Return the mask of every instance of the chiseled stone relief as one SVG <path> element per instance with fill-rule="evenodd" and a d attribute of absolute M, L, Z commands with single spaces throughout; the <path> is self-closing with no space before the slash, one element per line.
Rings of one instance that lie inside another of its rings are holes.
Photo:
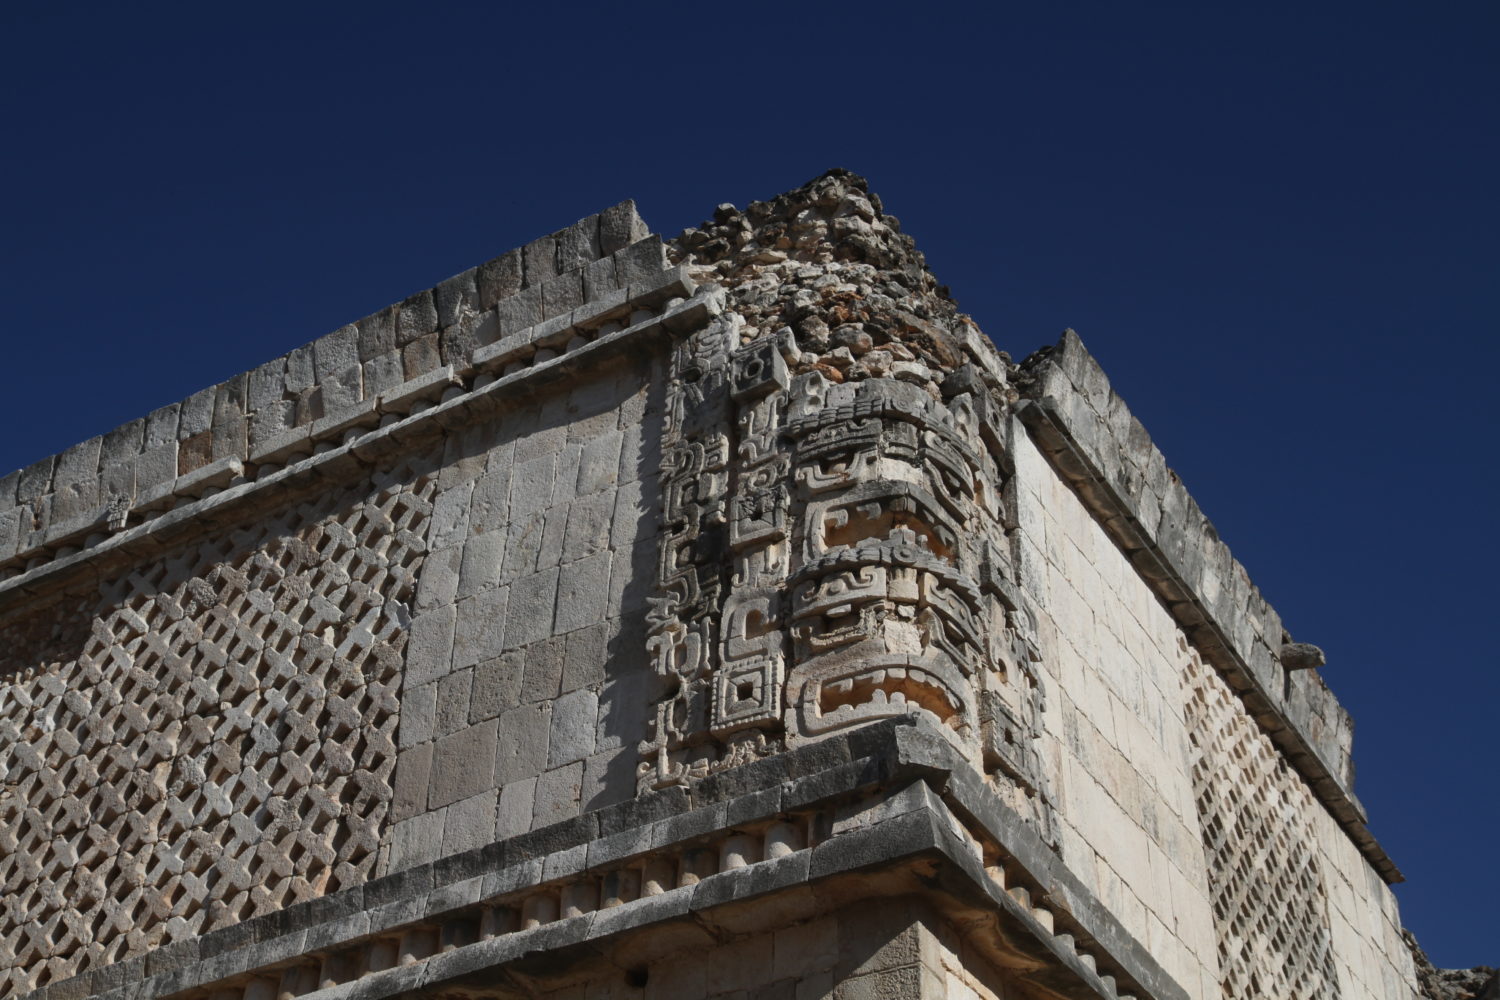
<path fill-rule="evenodd" d="M 938 328 L 911 311 L 942 313 L 925 285 L 900 303 L 876 291 L 909 280 L 910 241 L 886 229 L 882 235 L 895 249 L 883 266 L 843 261 L 827 235 L 857 222 L 864 193 L 842 176 L 831 175 L 787 201 L 718 220 L 740 244 L 723 314 L 678 346 L 673 358 L 662 463 L 664 531 L 648 642 L 658 689 L 652 736 L 642 743 L 638 778 L 642 790 L 690 782 L 760 756 L 893 715 L 925 715 L 969 759 L 982 766 L 1021 812 L 1048 834 L 1049 805 L 1035 749 L 1044 697 L 1032 616 L 1016 583 L 1007 435 L 1009 391 L 1003 376 L 967 365 Z M 810 237 L 800 262 L 762 244 L 786 242 L 786 219 Z M 765 329 L 767 315 L 798 324 Z M 690 231 L 679 245 L 700 242 Z"/>
<path fill-rule="evenodd" d="M 6 911 L 0 948 L 13 989 L 30 988 L 368 880 L 375 868 L 391 796 L 401 666 L 408 612 L 436 487 L 436 473 L 401 468 L 349 489 L 265 514 L 109 581 L 98 595 L 77 596 L 52 615 L 19 614 L 0 624 L 0 643 L 10 661 L 29 665 L 5 687 L 0 707 L 0 888 Z"/>
<path fill-rule="evenodd" d="M 784 354 L 796 350 L 785 340 L 757 341 L 730 354 L 722 342 L 729 323 L 722 320 L 679 348 L 663 464 L 665 533 L 649 644 L 661 688 L 653 737 L 642 745 L 642 788 L 687 782 L 787 745 L 794 746 L 855 725 L 913 712 L 928 715 L 963 753 L 1021 792 L 1015 804 L 1027 805 L 1043 790 L 1035 750 L 1043 695 L 1030 619 L 1018 596 L 1006 533 L 1004 453 L 986 450 L 971 392 L 941 402 L 919 386 L 889 378 L 834 384 L 815 371 L 790 378 Z"/>
<path fill-rule="evenodd" d="M 259 1000 L 349 989 L 364 995 L 469 996 L 507 986 L 534 996 L 589 949 L 633 990 L 680 964 L 671 951 L 637 962 L 635 929 L 709 930 L 723 959 L 756 893 L 864 881 L 873 863 L 848 845 L 877 844 L 909 892 L 951 897 L 991 950 L 956 956 L 944 975 L 995 966 L 1105 995 L 1335 998 L 1354 991 L 1339 877 L 1348 870 L 1317 841 L 1318 799 L 1212 663 L 1156 649 L 1157 702 L 1098 699 L 1117 735 L 1092 727 L 1075 661 L 1135 669 L 1088 641 L 1101 602 L 1068 616 L 1057 575 L 1068 537 L 1021 538 L 1018 510 L 1067 508 L 1067 493 L 1040 496 L 1036 375 L 990 347 L 861 179 L 837 169 L 775 200 L 728 207 L 664 245 L 626 203 L 482 266 L 183 404 L 149 417 L 143 439 L 189 461 L 163 464 L 144 502 L 57 534 L 12 567 L 0 641 L 10 673 L 0 687 L 0 993 Z M 1080 796 L 1120 775 L 1111 763 L 1133 748 L 1174 769 L 1171 794 Z M 809 928 L 778 907 L 793 891 L 760 910 L 797 953 Z M 1091 532 L 1120 521 L 1092 493 L 1075 518 Z M 1180 835 L 1155 836 L 1157 802 L 1186 810 Z M 1145 732 L 1182 695 L 1187 728 Z M 1062 471 L 1073 436 L 1053 426 L 1049 455 Z M 948 858 L 952 885 L 928 885 L 933 852 Z M 87 443 L 77 455 L 111 466 L 114 449 Z M 992 898 L 997 922 L 971 920 L 978 898 Z M 1114 400 L 1100 374 L 1074 391 Z M 1194 881 L 1190 908 L 1180 898 L 1169 870 Z M 1084 573 L 1101 552 L 1079 528 Z M 1050 713 L 1042 669 L 1063 687 Z"/>

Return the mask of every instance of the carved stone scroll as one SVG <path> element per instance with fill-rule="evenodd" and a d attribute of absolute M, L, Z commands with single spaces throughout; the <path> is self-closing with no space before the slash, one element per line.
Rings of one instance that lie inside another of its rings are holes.
<path fill-rule="evenodd" d="M 1017 581 L 1005 402 L 967 367 L 953 374 L 955 393 L 946 399 L 920 385 L 886 377 L 839 384 L 814 371 L 792 377 L 786 359 L 797 354 L 788 332 L 737 346 L 740 318 L 731 312 L 689 338 L 675 350 L 662 464 L 664 528 L 649 643 L 659 688 L 653 736 L 642 743 L 639 779 L 642 789 L 688 782 L 790 745 L 815 741 L 846 728 L 895 716 L 924 715 L 968 758 L 987 772 L 1020 813 L 1048 834 L 1050 809 L 1035 748 L 1044 698 L 1033 621 Z"/>

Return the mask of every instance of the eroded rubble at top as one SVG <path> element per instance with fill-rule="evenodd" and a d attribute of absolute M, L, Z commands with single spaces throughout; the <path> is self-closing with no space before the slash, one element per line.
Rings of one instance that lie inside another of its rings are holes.
<path fill-rule="evenodd" d="M 861 176 L 836 168 L 798 188 L 767 201 L 753 201 L 742 211 L 726 203 L 699 227 L 685 230 L 669 243 L 670 260 L 689 265 L 700 280 L 712 280 L 727 290 L 730 308 L 745 320 L 739 334 L 744 344 L 761 337 L 778 337 L 791 346 L 786 352 L 793 375 L 816 370 L 834 384 L 886 376 L 921 385 L 940 399 L 945 376 L 965 363 L 964 341 L 979 330 L 927 268 L 925 258 Z"/>

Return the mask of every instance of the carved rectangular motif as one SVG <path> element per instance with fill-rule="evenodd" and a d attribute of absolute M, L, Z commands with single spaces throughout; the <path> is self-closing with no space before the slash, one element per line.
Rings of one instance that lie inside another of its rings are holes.
<path fill-rule="evenodd" d="M 788 370 L 777 341 L 769 339 L 753 343 L 735 353 L 732 360 L 731 392 L 734 399 L 739 402 L 757 399 L 777 390 L 784 390 L 788 384 Z"/>
<path fill-rule="evenodd" d="M 780 712 L 779 703 L 783 673 L 781 656 L 759 657 L 725 666 L 718 671 L 714 690 L 713 723 L 715 735 L 722 735 L 744 727 L 778 719 Z"/>

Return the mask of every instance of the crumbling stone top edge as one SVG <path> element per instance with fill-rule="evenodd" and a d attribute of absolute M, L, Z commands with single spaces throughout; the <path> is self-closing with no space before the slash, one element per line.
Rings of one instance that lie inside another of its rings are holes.
<path fill-rule="evenodd" d="M 0 580 L 21 570 L 5 564 L 21 556 L 35 564 L 93 531 L 102 531 L 142 502 L 153 504 L 238 463 L 248 465 L 269 454 L 294 451 L 301 440 L 357 420 L 395 391 L 466 368 L 477 349 L 592 305 L 607 306 L 665 270 L 662 243 L 649 233 L 633 202 L 628 200 L 461 273 L 243 373 L 0 478 Z"/>
<path fill-rule="evenodd" d="M 1213 526 L 1075 332 L 1067 330 L 1056 345 L 1035 352 L 1020 364 L 1016 384 L 1023 399 L 1020 416 L 1043 438 L 1054 432 L 1090 472 L 1073 486 L 1206 656 L 1222 669 L 1229 665 L 1252 685 L 1251 713 L 1273 715 L 1296 736 L 1290 759 L 1388 882 L 1401 881 L 1400 872 L 1364 828 L 1366 817 L 1352 790 L 1352 725 L 1348 713 L 1315 670 L 1296 668 L 1317 658 L 1302 655 L 1277 614 Z M 1286 734 L 1273 731 L 1273 738 L 1286 743 Z"/>
<path fill-rule="evenodd" d="M 739 333 L 743 342 L 774 337 L 786 345 L 793 374 L 817 370 L 832 382 L 889 376 L 937 387 L 948 373 L 976 362 L 994 383 L 1005 383 L 1012 368 L 1009 357 L 995 348 L 928 269 L 925 257 L 861 175 L 837 167 L 792 190 L 741 208 L 723 203 L 699 226 L 687 228 L 667 242 L 671 261 L 690 267 L 699 280 L 716 282 L 726 289 L 732 310 L 744 320 Z"/>
<path fill-rule="evenodd" d="M 71 476 L 82 470 L 74 468 L 83 453 L 97 453 L 101 462 L 120 461 L 130 457 L 129 444 L 163 444 L 175 429 L 184 432 L 183 419 L 192 427 L 195 416 L 182 411 L 191 404 L 199 404 L 206 394 L 210 410 L 220 396 L 242 397 L 249 389 L 248 380 L 273 378 L 268 369 L 275 368 L 296 387 L 304 366 L 318 376 L 332 374 L 332 367 L 347 354 L 367 362 L 374 349 L 386 345 L 375 326 L 391 326 L 389 349 L 398 349 L 418 337 L 438 332 L 458 321 L 463 306 L 487 308 L 526 289 L 538 288 L 558 277 L 572 274 L 602 261 L 650 235 L 633 199 L 627 200 L 472 267 L 260 365 L 23 468 L 0 474 L 0 512 L 34 497 L 38 484 L 51 483 L 57 471 Z M 344 341 L 352 330 L 362 332 L 361 350 L 349 352 Z M 150 440 L 140 441 L 149 430 Z"/>

